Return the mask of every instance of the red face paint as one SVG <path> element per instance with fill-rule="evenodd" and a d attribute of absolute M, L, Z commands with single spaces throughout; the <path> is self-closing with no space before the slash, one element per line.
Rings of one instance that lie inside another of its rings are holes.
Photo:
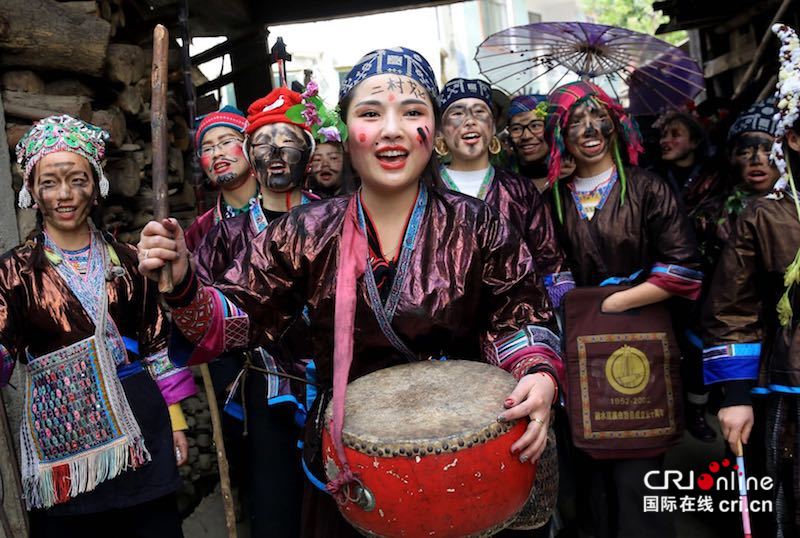
<path fill-rule="evenodd" d="M 393 93 L 390 93 L 388 96 L 388 100 L 389 102 L 393 102 L 395 101 L 396 97 Z"/>
<path fill-rule="evenodd" d="M 212 156 L 203 154 L 202 156 L 201 154 L 200 160 L 201 166 L 204 171 L 210 171 L 211 169 L 211 157 Z"/>
<path fill-rule="evenodd" d="M 358 135 L 358 139 L 361 143 L 365 143 L 366 141 L 366 136 L 363 132 Z"/>

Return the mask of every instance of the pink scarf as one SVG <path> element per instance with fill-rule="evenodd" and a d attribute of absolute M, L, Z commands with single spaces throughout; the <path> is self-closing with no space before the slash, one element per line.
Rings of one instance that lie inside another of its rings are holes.
<path fill-rule="evenodd" d="M 342 440 L 345 400 L 350 368 L 353 357 L 353 345 L 354 325 L 357 296 L 357 279 L 364 274 L 368 255 L 368 241 L 359 224 L 357 194 L 350 198 L 345 217 L 340 245 L 336 285 L 333 368 L 333 393 L 332 397 L 333 413 L 331 428 L 331 434 L 336 452 L 342 467 L 341 473 L 327 484 L 327 490 L 341 502 L 344 493 L 341 489 L 356 478 L 349 467 Z"/>

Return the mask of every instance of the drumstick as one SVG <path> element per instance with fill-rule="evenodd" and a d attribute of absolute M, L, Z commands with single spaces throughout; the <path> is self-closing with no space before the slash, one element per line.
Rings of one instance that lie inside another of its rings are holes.
<path fill-rule="evenodd" d="M 742 522 L 743 524 L 744 538 L 751 538 L 751 531 L 746 482 L 746 475 L 743 450 L 741 439 L 737 440 L 737 451 L 736 455 L 738 471 L 737 470 L 740 497 Z"/>
<path fill-rule="evenodd" d="M 168 68 L 168 58 L 169 38 L 167 29 L 159 23 L 154 30 L 154 36 L 151 86 L 151 128 L 153 152 L 152 166 L 153 207 L 155 220 L 160 221 L 168 217 L 169 213 L 167 193 L 167 140 L 166 103 Z M 173 288 L 171 268 L 171 262 L 166 262 L 159 275 L 159 291 L 163 293 L 171 292 Z"/>

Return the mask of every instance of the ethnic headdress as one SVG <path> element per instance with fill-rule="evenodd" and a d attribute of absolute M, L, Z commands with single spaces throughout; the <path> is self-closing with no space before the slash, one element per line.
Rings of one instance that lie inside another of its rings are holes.
<path fill-rule="evenodd" d="M 549 105 L 546 123 L 545 137 L 550 149 L 548 181 L 552 186 L 557 180 L 561 170 L 561 157 L 566 150 L 563 138 L 563 133 L 566 129 L 570 114 L 573 108 L 591 99 L 595 100 L 606 109 L 611 116 L 619 130 L 618 138 L 625 146 L 629 162 L 633 165 L 638 164 L 638 155 L 644 151 L 640 134 L 638 128 L 619 103 L 613 99 L 603 90 L 598 86 L 590 82 L 580 81 L 557 87 L 548 97 Z M 619 149 L 614 145 L 615 160 L 619 161 L 618 156 Z M 622 170 L 619 177 L 624 178 Z M 624 199 L 624 184 L 622 198 Z M 620 163 L 616 162 L 619 169 Z"/>
<path fill-rule="evenodd" d="M 727 139 L 729 143 L 735 138 L 745 132 L 762 132 L 772 136 L 776 136 L 779 118 L 776 99 L 772 95 L 766 99 L 754 104 L 738 117 L 730 128 Z"/>
<path fill-rule="evenodd" d="M 438 98 L 438 87 L 434 71 L 426 59 L 416 51 L 403 47 L 397 47 L 388 49 L 380 49 L 369 53 L 362 57 L 351 70 L 341 84 L 339 95 L 340 100 L 347 96 L 358 84 L 370 77 L 387 73 L 407 76 L 422 86 L 431 95 L 434 100 Z"/>
<path fill-rule="evenodd" d="M 318 143 L 329 143 L 334 142 L 343 143 L 347 138 L 347 127 L 341 119 L 338 107 L 329 110 L 319 95 L 319 86 L 313 81 L 309 81 L 305 90 L 301 95 L 302 103 L 294 106 L 287 110 L 286 115 L 291 121 L 303 121 L 310 126 L 310 132 Z"/>
<path fill-rule="evenodd" d="M 800 219 L 800 200 L 790 166 L 784 154 L 784 137 L 787 131 L 793 128 L 800 118 L 800 39 L 793 29 L 783 24 L 775 24 L 771 30 L 780 38 L 782 43 L 779 53 L 780 66 L 775 96 L 778 110 L 774 117 L 777 122 L 776 139 L 773 145 L 771 157 L 774 163 L 781 173 L 781 177 L 774 187 L 775 191 L 790 188 L 798 219 Z M 793 311 L 789 293 L 800 281 L 800 248 L 794 259 L 785 270 L 784 277 L 785 292 L 779 301 L 776 309 L 782 326 L 787 326 L 793 321 Z"/>
<path fill-rule="evenodd" d="M 467 98 L 476 98 L 481 100 L 487 104 L 491 109 L 493 105 L 492 87 L 486 82 L 478 79 L 469 79 L 457 78 L 449 81 L 444 85 L 439 95 L 438 100 L 440 109 L 443 113 L 450 105 L 456 101 Z"/>
<path fill-rule="evenodd" d="M 16 145 L 17 161 L 23 170 L 23 182 L 18 199 L 18 207 L 23 208 L 30 208 L 33 201 L 28 186 L 34 167 L 44 156 L 54 152 L 65 151 L 75 153 L 87 159 L 97 174 L 100 197 L 107 197 L 109 189 L 109 183 L 102 168 L 102 162 L 105 156 L 105 144 L 110 135 L 100 128 L 68 115 L 59 115 L 45 118 L 35 123 Z"/>
<path fill-rule="evenodd" d="M 511 102 L 508 112 L 508 117 L 509 121 L 515 115 L 531 111 L 536 112 L 536 117 L 541 120 L 545 120 L 547 116 L 548 106 L 547 97 L 543 95 L 538 95 L 533 94 L 529 95 L 522 95 L 514 97 Z"/>
<path fill-rule="evenodd" d="M 785 159 L 783 147 L 784 137 L 787 130 L 791 129 L 800 118 L 800 40 L 796 31 L 784 24 L 775 24 L 771 30 L 780 38 L 782 43 L 779 54 L 780 65 L 776 92 L 775 97 L 777 104 L 778 111 L 774 118 L 777 122 L 775 133 L 776 138 L 772 150 L 772 159 L 782 175 L 774 187 L 778 189 L 785 188 L 791 177 L 791 171 Z"/>

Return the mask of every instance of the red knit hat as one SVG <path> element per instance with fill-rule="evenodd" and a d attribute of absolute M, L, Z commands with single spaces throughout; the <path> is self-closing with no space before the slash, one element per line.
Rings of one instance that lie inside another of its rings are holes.
<path fill-rule="evenodd" d="M 309 127 L 304 123 L 298 123 L 290 120 L 285 114 L 291 107 L 302 103 L 302 98 L 300 94 L 285 87 L 281 87 L 272 91 L 264 97 L 253 102 L 248 108 L 248 110 L 246 134 L 250 135 L 264 125 L 278 123 L 285 123 L 295 125 L 309 132 Z"/>

